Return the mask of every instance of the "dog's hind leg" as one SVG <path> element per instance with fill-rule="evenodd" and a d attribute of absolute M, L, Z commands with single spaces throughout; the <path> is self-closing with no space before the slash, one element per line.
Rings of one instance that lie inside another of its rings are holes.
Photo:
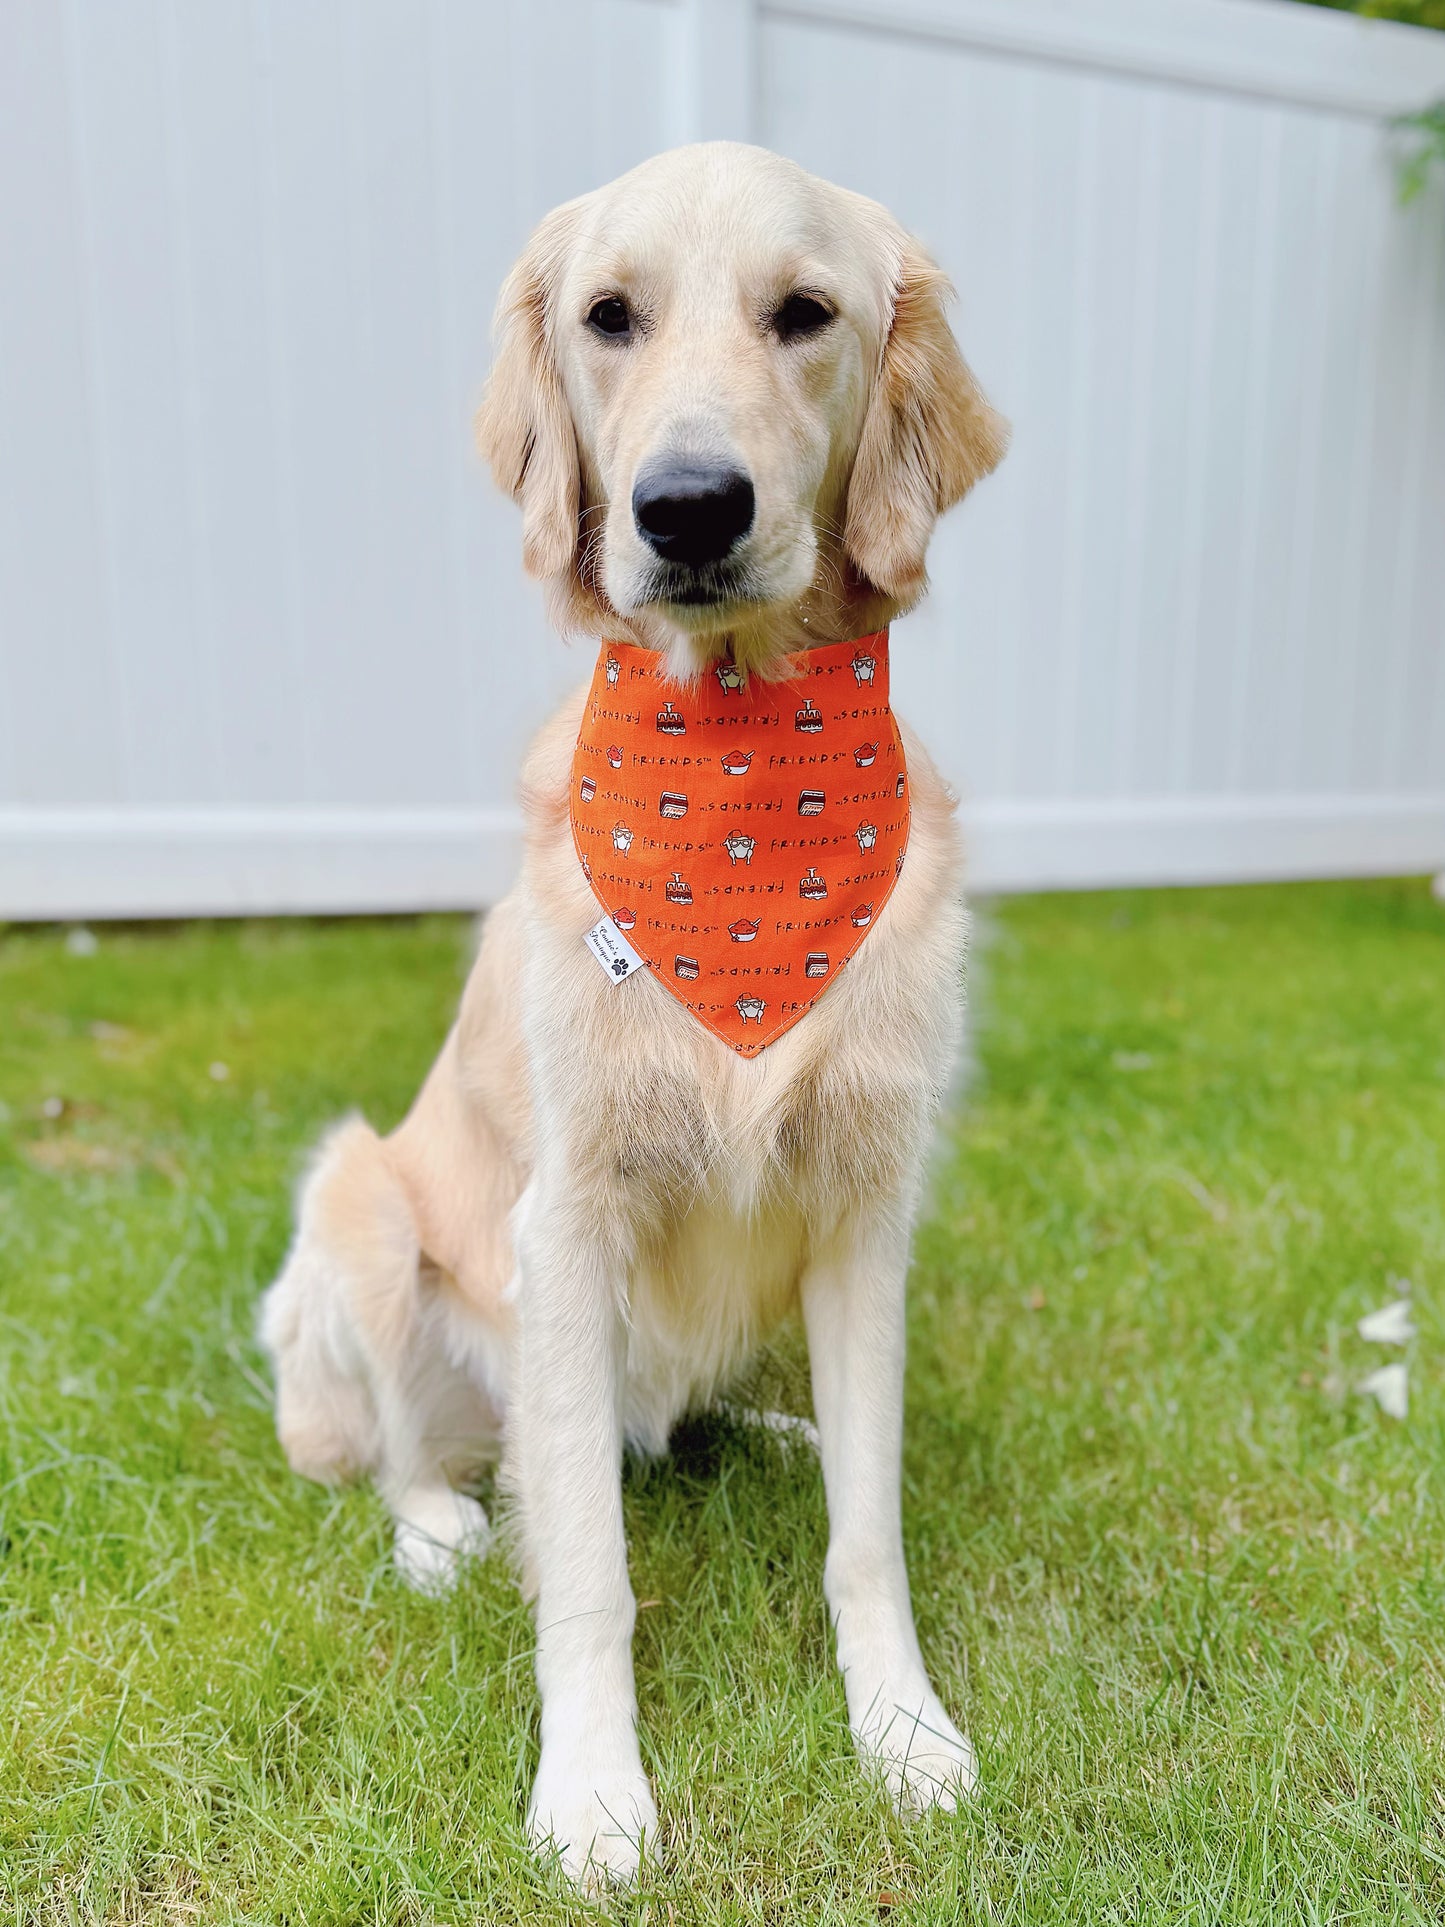
<path fill-rule="evenodd" d="M 405 1244 L 385 1255 L 357 1235 L 358 1202 L 374 1178 L 379 1142 L 360 1119 L 351 1119 L 336 1128 L 320 1145 L 298 1195 L 298 1228 L 284 1267 L 261 1301 L 258 1333 L 275 1369 L 277 1433 L 290 1465 L 303 1476 L 329 1483 L 377 1470 L 380 1442 L 377 1411 L 357 1317 L 356 1268 L 385 1267 L 397 1290 L 404 1290 Z"/>
<path fill-rule="evenodd" d="M 490 1407 L 464 1367 L 449 1359 L 433 1291 L 423 1289 L 427 1266 L 408 1196 L 375 1133 L 361 1119 L 350 1119 L 327 1137 L 301 1190 L 297 1235 L 285 1267 L 263 1300 L 260 1330 L 277 1372 L 277 1431 L 294 1470 L 325 1482 L 366 1472 L 374 1475 L 396 1521 L 395 1560 L 408 1583 L 433 1591 L 453 1583 L 461 1558 L 484 1548 L 488 1538 L 486 1514 L 475 1500 L 453 1490 L 447 1474 L 489 1431 Z"/>

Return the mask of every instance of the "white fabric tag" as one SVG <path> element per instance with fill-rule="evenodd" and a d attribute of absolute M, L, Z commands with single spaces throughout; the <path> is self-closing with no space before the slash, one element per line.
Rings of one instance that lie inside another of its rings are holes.
<path fill-rule="evenodd" d="M 639 969 L 644 968 L 644 960 L 633 948 L 610 916 L 604 916 L 584 937 L 585 943 L 613 981 L 619 983 Z"/>

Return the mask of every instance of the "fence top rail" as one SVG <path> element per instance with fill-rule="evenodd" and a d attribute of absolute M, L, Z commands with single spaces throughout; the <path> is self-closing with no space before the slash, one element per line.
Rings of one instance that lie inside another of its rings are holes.
<path fill-rule="evenodd" d="M 1445 34 L 1300 4 L 1298 0 L 758 0 L 762 16 L 917 37 L 1034 60 L 1263 98 L 1287 104 L 1377 119 L 1412 111 L 1445 91 Z"/>

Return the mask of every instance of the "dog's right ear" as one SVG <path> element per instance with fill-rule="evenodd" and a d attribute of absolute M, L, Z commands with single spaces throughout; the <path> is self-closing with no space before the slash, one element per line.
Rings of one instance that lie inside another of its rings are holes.
<path fill-rule="evenodd" d="M 556 209 L 540 224 L 503 286 L 495 316 L 496 357 L 476 419 L 477 441 L 498 486 L 523 506 L 523 563 L 529 575 L 546 580 L 572 573 L 578 542 L 580 470 L 575 431 L 551 342 L 553 295 L 576 221 L 575 203 Z"/>

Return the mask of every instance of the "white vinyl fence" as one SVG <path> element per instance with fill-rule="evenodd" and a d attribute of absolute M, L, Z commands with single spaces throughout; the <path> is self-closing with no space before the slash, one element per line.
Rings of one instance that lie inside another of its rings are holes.
<path fill-rule="evenodd" d="M 505 888 L 515 860 L 514 778 L 525 737 L 586 660 L 550 635 L 520 568 L 516 512 L 493 495 L 468 442 L 499 279 L 539 214 L 662 147 L 705 135 L 755 139 L 892 205 L 958 282 L 960 339 L 1016 433 L 1005 468 L 939 530 L 932 599 L 896 635 L 896 688 L 965 796 L 979 888 L 1414 870 L 1445 864 L 1445 196 L 1396 205 L 1388 117 L 1445 91 L 1445 39 L 1270 0 L 45 0 L 0 0 L 0 917 L 471 906 Z"/>

